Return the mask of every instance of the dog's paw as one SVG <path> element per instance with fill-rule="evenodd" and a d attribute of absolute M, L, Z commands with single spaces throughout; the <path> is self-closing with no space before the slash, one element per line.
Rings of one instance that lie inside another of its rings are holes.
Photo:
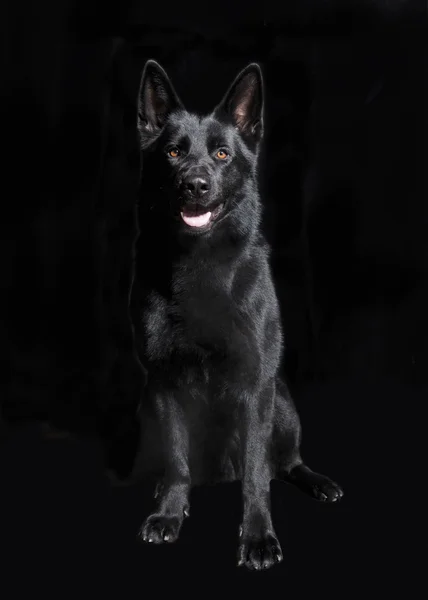
<path fill-rule="evenodd" d="M 140 529 L 138 537 L 145 542 L 157 544 L 166 543 L 171 543 L 176 541 L 178 537 L 182 522 L 182 518 L 175 516 L 168 516 L 160 514 L 153 514 L 148 517 Z"/>
<path fill-rule="evenodd" d="M 314 482 L 312 490 L 314 498 L 318 500 L 324 502 L 337 502 L 343 497 L 344 493 L 340 486 L 336 483 L 328 478 L 324 476 L 319 476 L 319 478 Z"/>
<path fill-rule="evenodd" d="M 240 532 L 241 538 L 238 553 L 238 566 L 245 566 L 249 569 L 254 570 L 261 570 L 267 569 L 281 562 L 283 559 L 281 548 L 278 540 L 274 534 L 266 532 L 258 536 L 246 536 L 241 527 Z"/>
<path fill-rule="evenodd" d="M 288 475 L 280 478 L 294 485 L 317 500 L 323 502 L 330 503 L 339 501 L 344 495 L 342 488 L 335 482 L 326 476 L 322 474 L 314 472 L 304 464 L 300 464 L 293 469 Z"/>

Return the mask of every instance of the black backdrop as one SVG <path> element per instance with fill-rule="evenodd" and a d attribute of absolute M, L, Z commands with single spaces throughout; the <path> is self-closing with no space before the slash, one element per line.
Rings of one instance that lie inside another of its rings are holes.
<path fill-rule="evenodd" d="M 178 15 L 178 7 L 150 7 L 124 4 L 119 7 L 73 1 L 36 5 L 24 0 L 0 8 L 3 55 L 1 86 L 2 175 L 0 341 L 2 365 L 1 400 L 6 423 L 47 418 L 61 428 L 90 434 L 83 443 L 41 434 L 38 429 L 23 424 L 2 437 L 0 536 L 3 586 L 6 599 L 30 592 L 62 596 L 72 589 L 102 597 L 132 597 L 156 590 L 170 594 L 178 585 L 209 586 L 230 576 L 252 583 L 254 575 L 234 570 L 240 491 L 231 485 L 197 492 L 181 541 L 174 548 L 144 548 L 135 541 L 136 530 L 150 507 L 149 489 L 111 487 L 104 476 L 99 445 L 90 436 L 101 422 L 107 429 L 134 410 L 141 388 L 127 306 L 131 269 L 139 163 L 135 124 L 135 102 L 142 68 L 147 58 L 158 59 L 170 74 L 188 109 L 208 110 L 218 101 L 233 75 L 249 61 L 259 61 L 265 75 L 267 132 L 262 168 L 266 232 L 273 246 L 273 265 L 282 306 L 287 348 L 284 365 L 303 421 L 303 451 L 308 463 L 342 483 L 346 494 L 340 506 L 321 506 L 286 486 L 273 485 L 274 518 L 286 558 L 283 565 L 256 577 L 267 582 L 279 577 L 284 593 L 350 594 L 359 583 L 383 592 L 406 572 L 416 554 L 417 523 L 414 510 L 405 502 L 420 485 L 411 482 L 415 408 L 427 401 L 428 268 L 426 162 L 426 7 L 416 2 L 288 2 L 284 7 L 243 3 L 211 5 Z"/>

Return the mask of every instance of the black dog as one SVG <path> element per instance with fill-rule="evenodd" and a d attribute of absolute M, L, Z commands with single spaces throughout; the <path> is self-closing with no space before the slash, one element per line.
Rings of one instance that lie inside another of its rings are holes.
<path fill-rule="evenodd" d="M 336 501 L 343 495 L 341 488 L 325 476 L 310 471 L 300 457 L 300 422 L 286 385 L 277 377 L 283 349 L 279 309 L 269 264 L 269 248 L 260 231 L 261 207 L 258 191 L 257 161 L 263 130 L 263 83 L 259 65 L 251 64 L 240 73 L 211 115 L 203 118 L 187 112 L 181 104 L 164 70 L 152 60 L 144 68 L 139 99 L 139 128 L 143 157 L 142 193 L 140 205 L 140 237 L 137 245 L 136 276 L 132 298 L 132 308 L 140 354 L 148 373 L 147 396 L 142 405 L 143 463 L 162 472 L 162 481 L 157 490 L 159 502 L 156 512 L 149 516 L 139 532 L 143 540 L 156 543 L 176 541 L 184 518 L 189 515 L 190 488 L 201 483 L 242 480 L 243 506 L 238 563 L 254 569 L 268 568 L 282 559 L 281 548 L 273 528 L 270 510 L 270 483 L 273 478 L 289 481 L 319 500 Z"/>

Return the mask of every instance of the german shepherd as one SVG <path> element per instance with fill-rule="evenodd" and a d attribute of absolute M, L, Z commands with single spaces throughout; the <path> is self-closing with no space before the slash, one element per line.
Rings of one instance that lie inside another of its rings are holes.
<path fill-rule="evenodd" d="M 281 548 L 272 523 L 270 504 L 270 483 L 273 478 L 291 483 L 320 501 L 335 502 L 343 496 L 341 487 L 325 476 L 314 472 L 303 462 L 299 451 L 301 435 L 300 421 L 286 384 L 279 377 L 283 343 L 279 308 L 269 262 L 270 249 L 261 232 L 262 203 L 259 196 L 257 164 L 263 133 L 263 81 L 260 67 L 253 63 L 240 72 L 210 116 L 187 113 L 162 66 L 150 59 L 145 65 L 140 86 L 138 124 L 143 160 L 135 279 L 131 303 L 140 357 L 148 373 L 146 395 L 141 406 L 142 439 L 140 455 L 144 470 L 159 473 L 156 511 L 148 516 L 138 535 L 145 541 L 157 544 L 177 541 L 184 518 L 189 516 L 189 496 L 193 485 L 241 480 L 243 504 L 237 563 L 256 570 L 267 569 L 282 560 Z"/>

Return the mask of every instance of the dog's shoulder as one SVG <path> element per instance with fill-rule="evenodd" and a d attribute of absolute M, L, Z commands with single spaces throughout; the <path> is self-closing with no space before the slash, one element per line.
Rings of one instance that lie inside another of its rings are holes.
<path fill-rule="evenodd" d="M 265 296 L 273 289 L 273 281 L 271 273 L 270 260 L 270 247 L 263 235 L 258 234 L 255 238 L 245 249 L 235 267 L 233 291 L 235 297 L 246 296 L 250 292 L 255 293 L 259 293 Z"/>

